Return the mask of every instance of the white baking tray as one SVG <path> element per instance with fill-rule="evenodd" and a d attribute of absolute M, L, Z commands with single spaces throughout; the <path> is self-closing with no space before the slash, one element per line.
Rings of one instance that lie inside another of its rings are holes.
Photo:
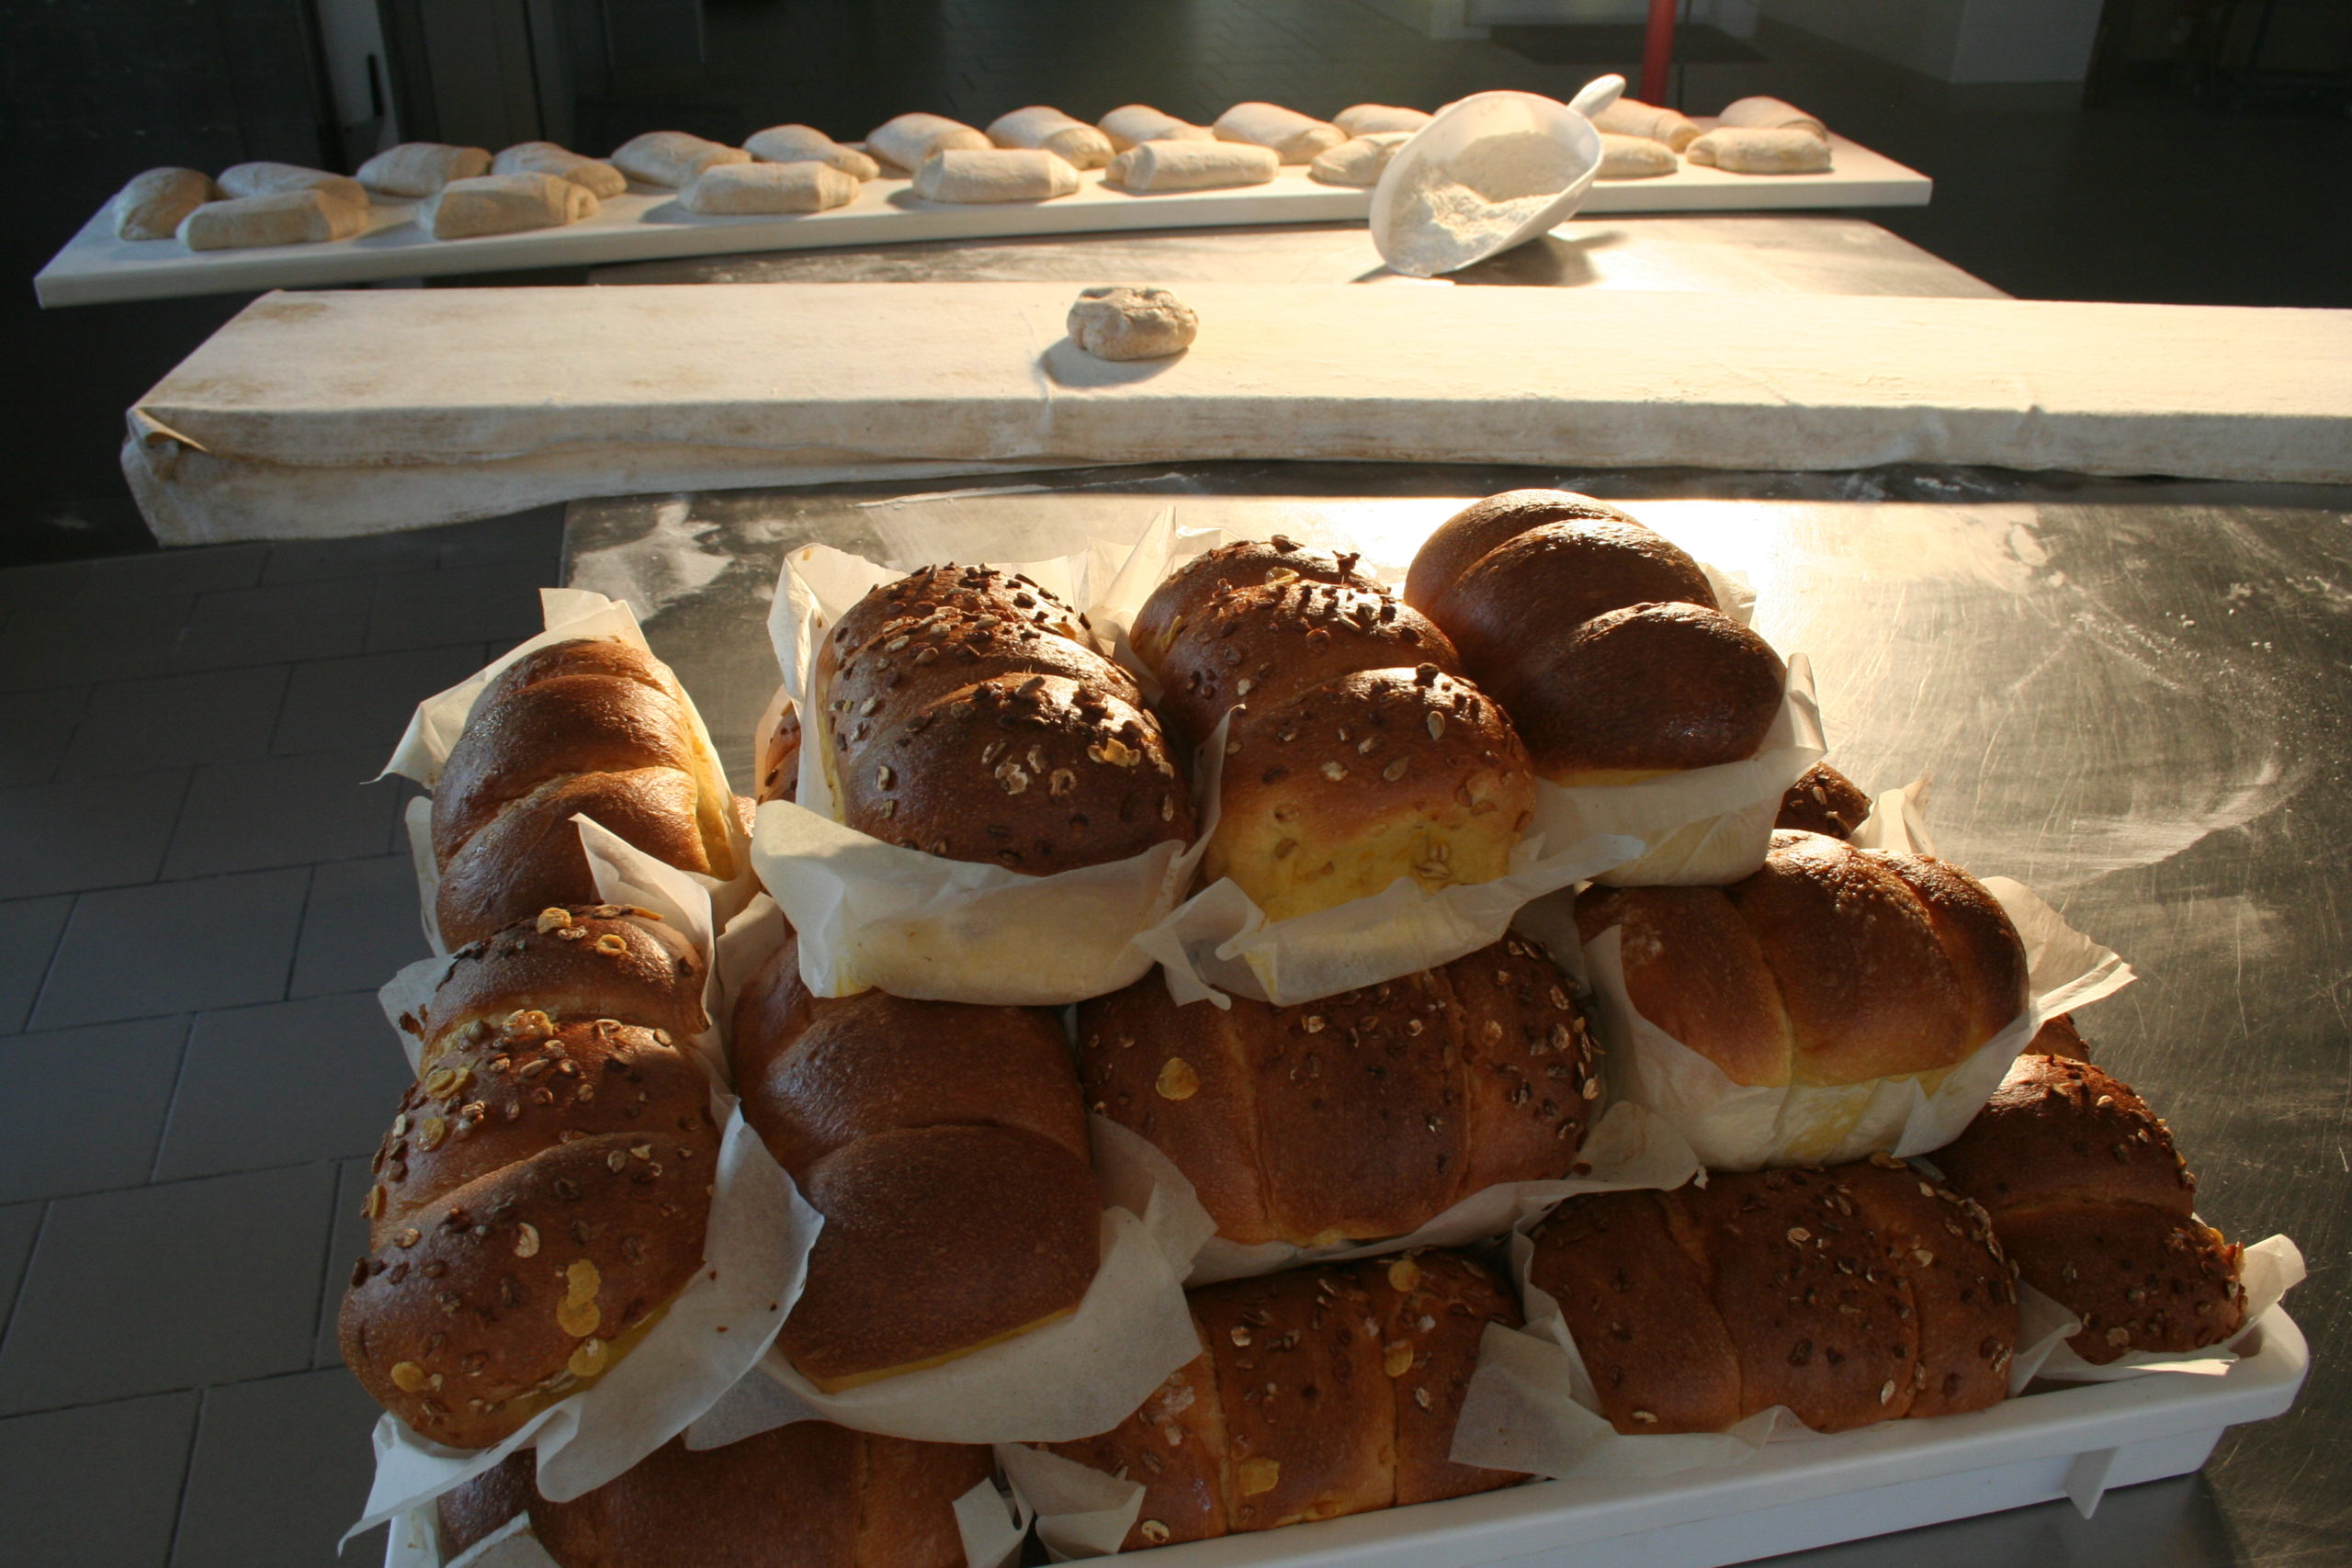
<path fill-rule="evenodd" d="M 1102 186 L 1099 175 L 1087 174 L 1074 195 L 1044 203 L 942 205 L 914 197 L 906 180 L 868 181 L 852 204 L 824 213 L 775 217 L 703 217 L 683 211 L 673 192 L 640 186 L 605 201 L 598 216 L 564 228 L 450 241 L 434 241 L 413 224 L 409 203 L 377 204 L 368 232 L 345 241 L 191 254 L 175 241 L 131 242 L 116 239 L 108 213 L 95 215 L 34 279 L 40 304 L 57 306 L 481 272 L 583 266 L 685 256 L 959 239 L 1366 220 L 1371 192 L 1315 183 L 1302 167 L 1284 167 L 1272 184 L 1242 189 L 1134 196 Z M 1684 164 L 1672 175 L 1649 180 L 1597 183 L 1579 211 L 1584 214 L 1925 205 L 1933 188 L 1927 176 L 1834 135 L 1835 170 L 1825 175 L 1756 176 Z"/>
<path fill-rule="evenodd" d="M 1553 1481 L 1452 1500 L 1154 1550 L 1136 1561 L 1151 1568 L 1453 1568 L 1506 1562 L 1517 1568 L 1711 1568 L 2067 1497 L 2088 1515 L 2105 1489 L 2191 1472 L 2202 1464 L 2226 1427 L 2280 1415 L 2290 1407 L 2309 1367 L 2305 1338 L 2282 1309 L 2262 1320 L 2258 1345 L 2221 1375 L 2155 1372 L 2129 1380 L 2036 1392 L 1975 1414 L 1893 1423 L 1840 1435 L 1771 1443 L 1751 1463 L 1642 1481 Z"/>

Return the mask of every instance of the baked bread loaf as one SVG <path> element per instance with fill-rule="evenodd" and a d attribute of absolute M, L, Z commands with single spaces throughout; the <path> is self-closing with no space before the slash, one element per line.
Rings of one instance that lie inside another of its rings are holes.
<path fill-rule="evenodd" d="M 1775 829 L 1812 832 L 1840 840 L 1849 840 L 1857 828 L 1872 813 L 1873 802 L 1867 793 L 1829 764 L 1820 761 L 1806 771 L 1785 791 L 1774 825 Z"/>
<path fill-rule="evenodd" d="M 954 1509 L 955 1500 L 993 1474 L 993 1458 L 986 1447 L 915 1442 L 809 1420 L 776 1427 L 718 1449 L 690 1451 L 675 1438 L 613 1481 L 568 1503 L 540 1497 L 532 1483 L 529 1453 L 520 1453 L 437 1500 L 444 1562 L 520 1512 L 528 1512 L 533 1536 L 560 1568 L 965 1568 L 965 1552 Z"/>
<path fill-rule="evenodd" d="M 1501 1280 L 1484 1266 L 1454 1251 L 1420 1251 L 1362 1263 L 1296 1270 L 1204 1288 L 1189 1298 L 1206 1351 L 1175 1373 L 1127 1421 L 1093 1438 L 1051 1446 L 1051 1451 L 1143 1484 L 1146 1495 L 1123 1549 L 1130 1551 L 1495 1490 L 1526 1479 L 1519 1474 L 1453 1464 L 1447 1456 L 1486 1324 L 1519 1325 L 1519 1314 Z"/>
<path fill-rule="evenodd" d="M 758 739 L 757 804 L 775 800 L 797 801 L 802 728 L 797 705 L 785 699 Z"/>
<path fill-rule="evenodd" d="M 1511 715 L 1539 776 L 1569 787 L 1636 783 L 1660 774 L 1743 760 L 1758 751 L 1781 705 L 1786 669 L 1767 642 L 1722 612 L 1704 572 L 1686 553 L 1626 514 L 1580 495 L 1521 490 L 1477 502 L 1441 525 L 1416 555 L 1404 596 L 1453 638 L 1468 673 Z"/>
<path fill-rule="evenodd" d="M 1611 1424 L 1627 1434 L 1717 1431 L 1779 1404 L 1817 1432 L 1838 1431 L 1892 1418 L 1981 1409 L 2002 1400 L 2019 1330 L 2014 1277 L 1983 1211 L 1885 1156 L 1829 1168 L 1712 1174 L 1706 1187 L 1586 1195 L 1566 1201 L 1535 1234 L 1529 1281 L 1556 1300 Z"/>
<path fill-rule="evenodd" d="M 2239 1278 L 2241 1248 L 2194 1217 L 2195 1181 L 2165 1124 L 2130 1087 L 2088 1062 L 2030 1053 L 2019 1057 L 2000 1088 L 1961 1136 L 1931 1156 L 1953 1188 L 1983 1204 L 2024 1280 L 2073 1311 L 2086 1325 L 2069 1346 L 2086 1361 L 2104 1364 L 2132 1351 L 2188 1351 L 2220 1343 L 2244 1326 L 2245 1295 Z"/>
<path fill-rule="evenodd" d="M 431 840 L 441 876 L 435 910 L 443 938 L 452 948 L 474 941 L 544 907 L 595 900 L 594 881 L 571 817 L 582 812 L 630 844 L 677 868 L 727 880 L 738 872 L 731 833 L 732 796 L 716 762 L 698 736 L 684 692 L 668 668 L 637 645 L 605 638 L 566 640 L 532 651 L 500 673 L 481 693 L 434 788 Z"/>
<path fill-rule="evenodd" d="M 682 1043 L 705 1029 L 702 964 L 685 938 L 649 911 L 611 905 L 552 908 L 459 951 L 421 1018 L 403 1021 L 421 1039 L 421 1080 L 408 1091 L 375 1157 L 366 1206 L 371 1251 L 356 1265 L 339 1317 L 342 1354 L 367 1392 L 424 1438 L 456 1448 L 483 1448 L 508 1435 L 539 1409 L 598 1377 L 634 1345 L 700 1265 L 718 1144 L 706 1074 Z"/>
<path fill-rule="evenodd" d="M 788 941 L 746 985 L 737 1003 L 730 1057 L 746 1119 L 827 1221 L 808 1260 L 807 1286 L 779 1335 L 778 1345 L 801 1373 L 830 1393 L 952 1359 L 1069 1314 L 1082 1299 L 1099 1267 L 1101 1203 L 1077 1079 L 1059 1022 L 1048 1010 L 904 999 L 872 989 L 842 998 L 813 998 L 801 982 L 797 943 Z"/>
<path fill-rule="evenodd" d="M 1171 641 L 1188 623 L 1196 620 L 1218 593 L 1264 585 L 1299 582 L 1338 585 L 1367 592 L 1379 592 L 1378 581 L 1356 570 L 1357 554 L 1332 555 L 1305 547 L 1283 535 L 1262 541 L 1239 541 L 1204 552 L 1178 566 L 1155 590 L 1139 609 L 1127 634 L 1135 656 L 1158 677 Z"/>
<path fill-rule="evenodd" d="M 1145 707 L 1133 678 L 1096 650 L 1084 619 L 1030 581 L 985 567 L 928 568 L 869 592 L 824 637 L 812 678 L 842 822 L 863 833 L 949 859 L 991 863 L 1035 876 L 1130 858 L 1166 840 L 1191 840 L 1196 829 L 1193 803 L 1156 719 Z"/>
<path fill-rule="evenodd" d="M 1611 926 L 1620 927 L 1626 993 L 1642 1015 L 1744 1086 L 1838 1085 L 1953 1067 L 2016 1020 L 2028 1004 L 2028 975 L 2023 947 L 2001 906 L 1972 876 L 1939 858 L 1860 850 L 1821 834 L 1779 831 L 1763 868 L 1728 887 L 1592 888 L 1577 899 L 1578 928 L 1588 946 Z"/>
<path fill-rule="evenodd" d="M 1223 1236 L 1238 1243 L 1316 1246 L 1408 1235 L 1461 1200 L 1496 1183 L 1560 1178 L 1570 1174 L 1601 1093 L 1591 1037 L 1566 980 L 1539 944 L 1516 935 L 1435 969 L 1288 1009 L 1235 997 L 1228 1010 L 1203 1002 L 1176 1007 L 1157 973 L 1079 1010 L 1080 1069 L 1089 1104 L 1156 1145 L 1188 1177 Z"/>

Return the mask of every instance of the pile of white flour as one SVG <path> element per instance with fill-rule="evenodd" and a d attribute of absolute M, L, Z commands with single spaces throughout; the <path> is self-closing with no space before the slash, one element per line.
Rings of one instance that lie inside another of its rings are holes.
<path fill-rule="evenodd" d="M 1430 276 L 1453 270 L 1483 256 L 1565 190 L 1581 170 L 1572 151 L 1552 136 L 1531 129 L 1476 139 L 1448 159 L 1419 162 L 1397 194 L 1388 257 L 1398 269 Z"/>

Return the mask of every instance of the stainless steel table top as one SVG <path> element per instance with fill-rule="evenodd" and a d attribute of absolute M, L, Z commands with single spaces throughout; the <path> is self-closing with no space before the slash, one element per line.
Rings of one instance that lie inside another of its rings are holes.
<path fill-rule="evenodd" d="M 1749 575 L 1758 592 L 1758 627 L 1780 648 L 1813 657 L 1835 762 L 1871 789 L 1932 775 L 1931 825 L 1943 852 L 1976 872 L 2022 878 L 2140 968 L 2141 982 L 2083 1015 L 2098 1056 L 2167 1116 L 2200 1182 L 2202 1213 L 2237 1239 L 2289 1233 L 2311 1258 L 2312 1277 L 2289 1303 L 2312 1342 L 2314 1370 L 2294 1413 L 2229 1435 L 2200 1475 L 2111 1494 L 2089 1522 L 2061 1503 L 1801 1555 L 1805 1565 L 2054 1563 L 2145 1568 L 2352 1562 L 2352 979 L 2344 929 L 2352 903 L 2352 489 L 2091 480 L 1945 468 L 1845 474 L 1566 473 L 1502 468 L 1225 464 L 1051 475 L 987 491 L 902 496 L 878 486 L 574 502 L 567 532 L 567 581 L 635 599 L 652 642 L 695 693 L 739 781 L 748 780 L 750 730 L 776 678 L 763 622 L 781 552 L 806 540 L 888 555 L 895 542 L 967 522 L 1020 530 L 1019 559 L 1053 555 L 1090 526 L 1134 527 L 1172 501 L 1182 523 L 1350 545 L 1393 577 L 1425 534 L 1465 500 L 1516 486 L 1556 484 L 1621 502 L 1702 556 Z"/>
<path fill-rule="evenodd" d="M 2006 298 L 2003 292 L 1865 220 L 1835 216 L 1651 215 L 1583 220 L 1434 283 L 1402 276 L 1385 268 L 1363 223 L 1159 231 L 993 241 L 933 242 L 864 248 L 733 255 L 632 264 L 595 269 L 590 281 L 604 284 L 866 281 L 968 281 L 1374 283 L 1391 286 L 1530 285 L 1677 292 L 1823 293 L 1915 297 Z"/>

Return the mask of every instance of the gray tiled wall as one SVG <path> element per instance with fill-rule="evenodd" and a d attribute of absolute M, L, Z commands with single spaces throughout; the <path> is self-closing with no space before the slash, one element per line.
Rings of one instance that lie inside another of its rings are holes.
<path fill-rule="evenodd" d="M 370 784 L 415 705 L 537 626 L 537 587 L 557 581 L 560 518 L 543 513 L 367 540 L 225 547 L 0 572 L 0 1464 L 10 1568 L 318 1568 L 361 1507 L 374 1407 L 340 1366 L 332 1325 L 345 1269 L 365 1244 L 357 1212 L 368 1155 L 405 1078 L 398 1043 L 372 998 L 380 981 L 424 950 L 399 818 L 403 784 Z M 379 1556 L 380 1536 L 353 1543 L 347 1562 Z"/>

